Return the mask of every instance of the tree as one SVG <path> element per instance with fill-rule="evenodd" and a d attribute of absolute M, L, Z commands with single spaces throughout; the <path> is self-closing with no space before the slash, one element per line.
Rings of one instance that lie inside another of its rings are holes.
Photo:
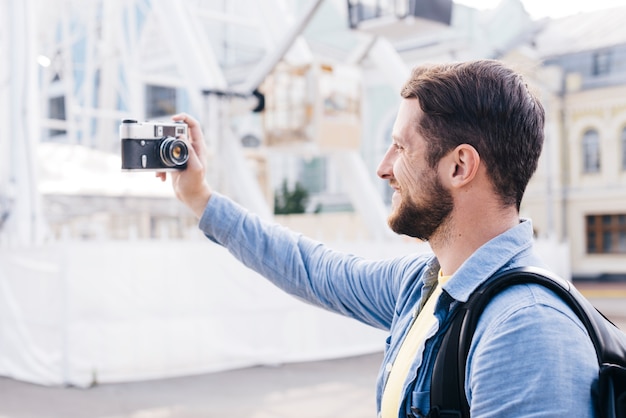
<path fill-rule="evenodd" d="M 308 191 L 298 182 L 296 182 L 294 189 L 290 191 L 286 178 L 282 183 L 281 189 L 275 193 L 274 202 L 274 214 L 289 214 L 304 213 L 309 196 Z"/>

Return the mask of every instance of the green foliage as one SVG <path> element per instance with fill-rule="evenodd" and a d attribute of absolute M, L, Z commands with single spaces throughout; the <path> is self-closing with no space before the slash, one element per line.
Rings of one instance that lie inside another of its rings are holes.
<path fill-rule="evenodd" d="M 274 214 L 291 214 L 304 213 L 307 201 L 308 201 L 309 195 L 308 191 L 298 182 L 296 182 L 294 190 L 290 190 L 288 186 L 286 178 L 282 184 L 281 189 L 275 193 L 274 202 Z"/>

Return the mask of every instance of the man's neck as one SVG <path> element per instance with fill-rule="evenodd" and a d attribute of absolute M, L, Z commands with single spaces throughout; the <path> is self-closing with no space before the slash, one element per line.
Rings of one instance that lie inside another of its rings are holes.
<path fill-rule="evenodd" d="M 429 241 L 431 247 L 440 263 L 441 269 L 444 275 L 453 275 L 458 269 L 473 253 L 490 240 L 519 224 L 519 212 L 513 207 L 495 211 L 488 211 L 495 213 L 460 214 L 455 210 L 450 217 L 437 231 Z"/>

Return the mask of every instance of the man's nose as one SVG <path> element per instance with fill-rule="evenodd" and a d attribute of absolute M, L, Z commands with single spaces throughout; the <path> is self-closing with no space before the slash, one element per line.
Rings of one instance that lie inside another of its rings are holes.
<path fill-rule="evenodd" d="M 386 180 L 393 177 L 393 162 L 394 160 L 393 156 L 392 147 L 390 147 L 379 164 L 377 170 L 377 175 L 382 179 Z"/>

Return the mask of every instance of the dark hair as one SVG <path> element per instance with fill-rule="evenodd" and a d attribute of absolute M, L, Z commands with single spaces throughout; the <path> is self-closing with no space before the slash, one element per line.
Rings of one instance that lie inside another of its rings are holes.
<path fill-rule="evenodd" d="M 522 76 L 495 60 L 480 60 L 469 62 L 416 67 L 401 91 L 402 98 L 418 98 L 423 115 L 417 122 L 417 131 L 424 136 L 428 144 L 428 162 L 434 168 L 439 160 L 458 145 L 465 143 L 474 146 L 484 163 L 496 191 L 506 206 L 516 204 L 518 211 L 526 187 L 537 166 L 544 139 L 544 109 L 538 100 L 529 90 Z"/>

